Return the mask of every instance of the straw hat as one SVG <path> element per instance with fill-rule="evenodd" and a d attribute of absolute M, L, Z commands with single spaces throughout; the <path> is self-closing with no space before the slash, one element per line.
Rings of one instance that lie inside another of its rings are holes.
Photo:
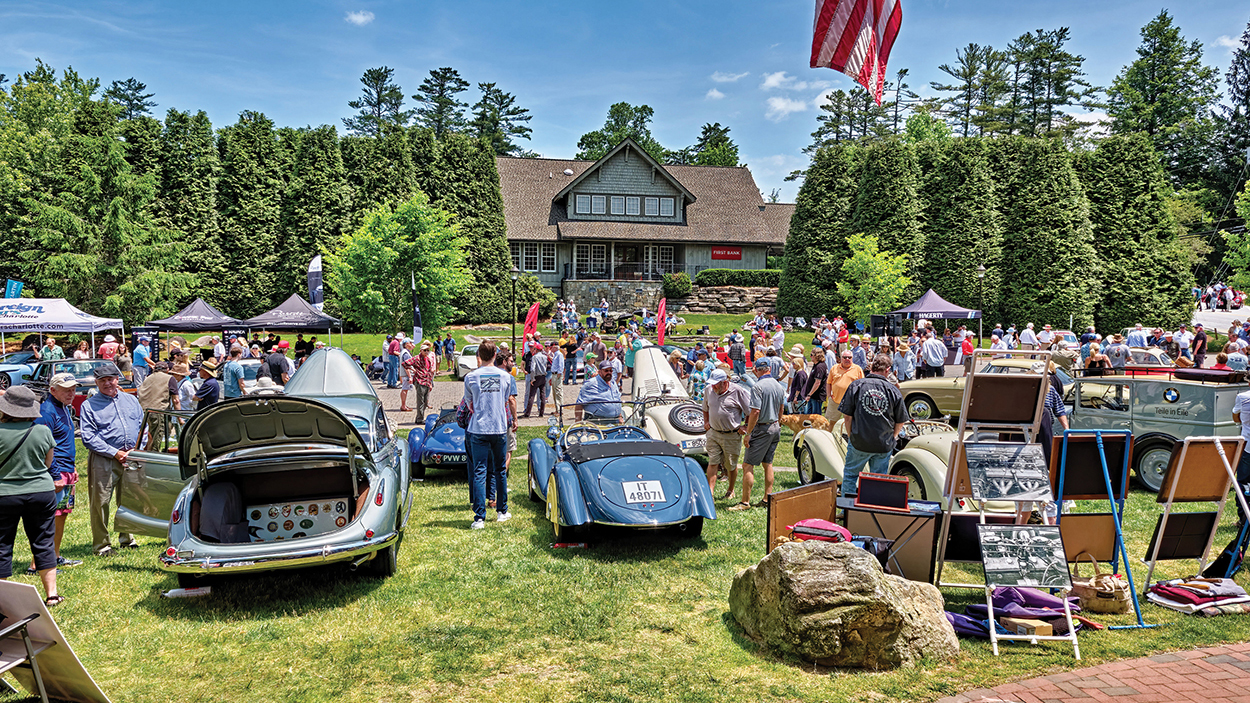
<path fill-rule="evenodd" d="M 903 352 L 907 352 L 911 349 L 908 344 L 904 342 L 900 342 L 898 346 L 898 351 Z"/>
<path fill-rule="evenodd" d="M 804 345 L 796 343 L 792 347 L 790 351 L 790 355 L 793 356 L 797 355 L 799 356 L 803 356 L 805 352 L 805 348 Z"/>
<path fill-rule="evenodd" d="M 26 420 L 32 420 L 40 417 L 40 401 L 33 391 L 28 386 L 16 386 L 7 390 L 0 398 L 0 412 L 15 419 Z"/>
<path fill-rule="evenodd" d="M 200 370 L 206 372 L 211 376 L 215 378 L 217 375 L 217 365 L 212 359 L 203 361 L 200 367 Z"/>
<path fill-rule="evenodd" d="M 185 377 L 189 375 L 189 365 L 185 363 L 175 363 L 169 371 L 169 374 L 181 377 Z"/>
<path fill-rule="evenodd" d="M 1118 333 L 1111 336 L 1111 342 L 1114 344 L 1118 344 L 1124 341 L 1124 337 Z"/>

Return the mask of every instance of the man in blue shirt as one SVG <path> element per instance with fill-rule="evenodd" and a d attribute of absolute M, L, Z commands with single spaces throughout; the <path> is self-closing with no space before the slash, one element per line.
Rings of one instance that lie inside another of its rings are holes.
<path fill-rule="evenodd" d="M 587 377 L 577 398 L 578 407 L 574 409 L 576 420 L 607 420 L 618 423 L 622 418 L 621 393 L 612 381 L 614 369 L 610 361 L 605 360 L 599 363 L 597 375 Z"/>
<path fill-rule="evenodd" d="M 231 347 L 229 361 L 227 361 L 222 370 L 222 393 L 226 399 L 242 397 L 245 393 L 243 382 L 245 377 L 244 370 L 240 362 L 242 355 L 242 348 L 236 345 Z"/>
<path fill-rule="evenodd" d="M 150 372 L 151 368 L 149 364 L 150 352 L 148 337 L 140 337 L 132 355 L 132 378 L 136 387 L 141 384 L 143 380 Z"/>
<path fill-rule="evenodd" d="M 93 372 L 98 392 L 83 403 L 80 409 L 81 433 L 83 443 L 89 451 L 88 469 L 89 477 L 90 519 L 94 553 L 98 556 L 111 556 L 115 554 L 110 544 L 108 531 L 110 502 L 115 489 L 119 486 L 124 474 L 123 463 L 137 445 L 143 418 L 143 410 L 138 400 L 132 395 L 120 392 L 120 371 L 112 362 L 95 367 Z M 131 534 L 118 533 L 119 545 L 123 548 L 137 548 L 138 544 Z"/>
<path fill-rule="evenodd" d="M 205 360 L 200 366 L 199 371 L 202 382 L 194 397 L 197 402 L 195 410 L 200 411 L 218 402 L 220 398 L 220 385 L 216 377 L 218 372 L 216 364 L 211 360 Z"/>
<path fill-rule="evenodd" d="M 485 527 L 486 491 L 486 479 L 488 475 L 496 476 L 495 497 L 498 523 L 510 520 L 511 515 L 507 508 L 507 479 L 505 457 L 507 450 L 509 429 L 516 425 L 516 379 L 505 370 L 494 365 L 496 354 L 495 342 L 486 339 L 477 349 L 478 367 L 465 377 L 463 399 L 473 413 L 466 431 L 466 444 L 470 460 L 470 490 L 474 516 L 470 529 L 481 529 Z"/>
<path fill-rule="evenodd" d="M 52 432 L 55 443 L 52 463 L 49 470 L 56 488 L 56 499 L 54 545 L 58 567 L 68 567 L 80 565 L 82 561 L 63 558 L 60 554 L 66 519 L 73 509 L 75 501 L 75 485 L 77 481 L 75 431 L 72 405 L 78 382 L 72 373 L 58 373 L 50 380 L 48 397 L 41 404 L 39 417 L 34 423 L 47 426 Z"/>

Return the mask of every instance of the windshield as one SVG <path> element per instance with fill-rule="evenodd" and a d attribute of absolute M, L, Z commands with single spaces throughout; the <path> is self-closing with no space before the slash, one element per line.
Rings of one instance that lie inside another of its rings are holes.
<path fill-rule="evenodd" d="M 1149 366 L 1171 366 L 1171 359 L 1164 353 L 1160 351 L 1153 351 L 1147 350 L 1135 349 L 1131 351 L 1131 360 L 1134 365 Z"/>
<path fill-rule="evenodd" d="M 101 360 L 97 361 L 81 361 L 70 361 L 58 362 L 52 365 L 53 369 L 52 374 L 67 372 L 72 373 L 78 381 L 85 381 L 94 382 L 93 370 L 98 366 L 109 362 Z"/>
<path fill-rule="evenodd" d="M 351 423 L 360 433 L 365 442 L 367 447 L 374 447 L 373 430 L 371 424 L 365 419 L 355 416 L 347 416 Z"/>
<path fill-rule="evenodd" d="M 241 360 L 240 363 L 244 372 L 244 379 L 247 381 L 255 381 L 257 377 L 261 363 L 259 359 L 249 359 L 245 360 Z"/>
<path fill-rule="evenodd" d="M 478 345 L 474 344 L 475 345 L 467 345 L 462 349 L 461 354 L 463 356 L 475 356 L 477 352 Z"/>

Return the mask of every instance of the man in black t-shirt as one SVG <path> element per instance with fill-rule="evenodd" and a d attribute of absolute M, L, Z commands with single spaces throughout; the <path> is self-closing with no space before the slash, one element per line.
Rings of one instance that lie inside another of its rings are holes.
<path fill-rule="evenodd" d="M 891 357 L 879 353 L 871 359 L 869 375 L 851 383 L 838 408 L 845 415 L 844 428 L 849 436 L 841 494 L 845 496 L 857 494 L 857 480 L 866 463 L 872 473 L 887 474 L 889 470 L 889 459 L 895 447 L 896 438 L 909 418 L 900 391 L 887 377 L 892 365 Z"/>
<path fill-rule="evenodd" d="M 811 414 L 822 414 L 826 391 L 825 387 L 828 375 L 828 369 L 823 348 L 817 348 L 812 350 L 812 369 L 808 376 L 807 385 L 803 392 L 808 404 L 803 412 Z"/>

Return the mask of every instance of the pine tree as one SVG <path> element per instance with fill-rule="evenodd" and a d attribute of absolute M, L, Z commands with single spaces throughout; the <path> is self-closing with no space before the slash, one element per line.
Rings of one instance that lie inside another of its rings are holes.
<path fill-rule="evenodd" d="M 849 144 L 836 144 L 817 151 L 797 196 L 785 249 L 777 299 L 778 314 L 788 316 L 815 316 L 844 310 L 844 303 L 837 292 L 838 268 L 823 266 L 826 260 L 843 262 L 851 255 L 846 241 L 851 232 L 850 221 L 855 205 L 857 147 Z"/>
<path fill-rule="evenodd" d="M 277 293 L 280 297 L 303 289 L 308 262 L 316 255 L 326 250 L 336 243 L 346 229 L 349 220 L 350 198 L 337 132 L 333 126 L 325 125 L 301 133 L 294 165 L 282 205 L 282 227 L 278 245 L 277 267 L 273 274 Z"/>
<path fill-rule="evenodd" d="M 246 318 L 268 309 L 276 298 L 286 298 L 290 293 L 276 290 L 272 276 L 275 269 L 284 179 L 281 151 L 273 122 L 261 113 L 243 111 L 238 122 L 222 130 L 220 136 L 221 175 L 218 194 L 223 250 L 226 262 L 225 275 L 210 288 L 213 299 L 221 302 L 220 309 L 232 316 Z"/>
<path fill-rule="evenodd" d="M 363 85 L 361 98 L 348 102 L 348 106 L 359 111 L 354 117 L 343 118 L 342 122 L 349 134 L 356 136 L 381 137 L 385 125 L 401 127 L 406 126 L 413 116 L 414 110 L 403 110 L 404 95 L 401 87 L 393 82 L 394 69 L 384 66 L 366 70 L 360 80 Z"/>
<path fill-rule="evenodd" d="M 943 84 L 935 81 L 930 84 L 934 90 L 954 94 L 942 100 L 950 109 L 953 122 L 961 136 L 966 137 L 970 136 L 976 111 L 981 102 L 981 85 L 982 75 L 986 61 L 994 52 L 992 47 L 970 43 L 967 47 L 957 50 L 957 64 L 953 67 L 948 64 L 939 65 L 939 70 L 949 75 L 956 82 L 949 84 Z"/>
<path fill-rule="evenodd" d="M 1027 323 L 1066 323 L 1072 314 L 1075 324 L 1086 325 L 1092 322 L 1095 297 L 1093 293 L 1099 276 L 1087 201 L 1068 152 L 1062 144 L 1053 140 L 1017 138 L 992 141 L 991 161 L 1003 170 L 995 178 L 1001 183 L 1002 249 L 999 298 L 1004 321 L 1018 326 Z"/>
<path fill-rule="evenodd" d="M 1156 324 L 1169 329 L 1190 321 L 1192 313 L 1192 257 L 1178 240 L 1178 227 L 1168 207 L 1170 188 L 1148 134 L 1138 133 L 1131 135 L 1114 135 L 1103 140 L 1094 152 L 1081 155 L 1076 162 L 1090 205 L 1090 218 L 1095 235 L 1093 244 L 1101 267 L 1101 283 L 1094 313 L 1095 323 L 1099 329 L 1117 330 L 1138 323 Z"/>
<path fill-rule="evenodd" d="M 157 219 L 164 226 L 184 234 L 183 239 L 190 253 L 184 259 L 184 269 L 197 277 L 198 286 L 195 292 L 220 309 L 224 308 L 227 298 L 217 297 L 222 291 L 227 268 L 217 210 L 217 190 L 221 169 L 212 125 L 204 110 L 193 114 L 170 109 L 166 115 L 160 142 L 161 177 L 157 200 Z"/>
<path fill-rule="evenodd" d="M 875 237 L 882 250 L 907 256 L 908 274 L 914 285 L 908 292 L 919 295 L 919 273 L 923 267 L 923 234 L 920 227 L 922 212 L 921 202 L 918 195 L 919 171 L 914 147 L 902 140 L 892 139 L 870 144 L 863 149 L 859 172 L 855 207 L 852 219 L 852 232 Z"/>
<path fill-rule="evenodd" d="M 478 139 L 486 139 L 491 145 L 497 155 L 515 155 L 524 150 L 512 141 L 515 137 L 529 140 L 532 129 L 526 125 L 532 118 L 528 110 L 515 104 L 515 96 L 497 88 L 495 83 L 478 83 L 482 96 L 474 106 L 473 133 Z"/>
<path fill-rule="evenodd" d="M 161 122 L 147 115 L 123 121 L 119 125 L 118 132 L 125 144 L 125 157 L 136 175 L 154 174 L 159 183 L 161 166 L 160 153 L 160 138 L 162 127 Z"/>
<path fill-rule="evenodd" d="M 1023 35 L 1010 43 L 1006 52 L 1006 61 L 1009 87 L 1004 94 L 1010 96 L 1002 107 L 1000 120 L 1007 134 L 1021 134 L 1027 136 L 1042 136 L 1073 131 L 1079 126 L 1065 114 L 1064 108 L 1076 105 L 1091 108 L 1099 106 L 1095 99 L 1098 90 L 1084 79 L 1083 57 L 1069 53 L 1063 48 L 1070 38 L 1070 28 L 1063 27 L 1057 30 L 1037 30 L 1033 33 Z"/>
<path fill-rule="evenodd" d="M 720 123 L 705 123 L 700 136 L 693 148 L 695 155 L 694 164 L 708 166 L 738 166 L 738 147 L 729 136 L 730 127 L 721 127 Z"/>
<path fill-rule="evenodd" d="M 157 103 L 149 99 L 155 94 L 143 92 L 148 88 L 145 84 L 132 77 L 122 81 L 113 81 L 110 86 L 103 94 L 104 98 L 118 105 L 122 108 L 119 114 L 119 120 L 131 120 L 151 114 L 151 108 L 156 107 Z"/>
<path fill-rule="evenodd" d="M 416 109 L 416 124 L 432 129 L 436 137 L 441 140 L 449 133 L 461 131 L 466 124 L 464 113 L 467 104 L 457 99 L 457 95 L 465 91 L 469 85 L 454 68 L 444 67 L 431 71 L 429 75 L 418 88 L 418 92 L 411 97 L 423 106 Z"/>

